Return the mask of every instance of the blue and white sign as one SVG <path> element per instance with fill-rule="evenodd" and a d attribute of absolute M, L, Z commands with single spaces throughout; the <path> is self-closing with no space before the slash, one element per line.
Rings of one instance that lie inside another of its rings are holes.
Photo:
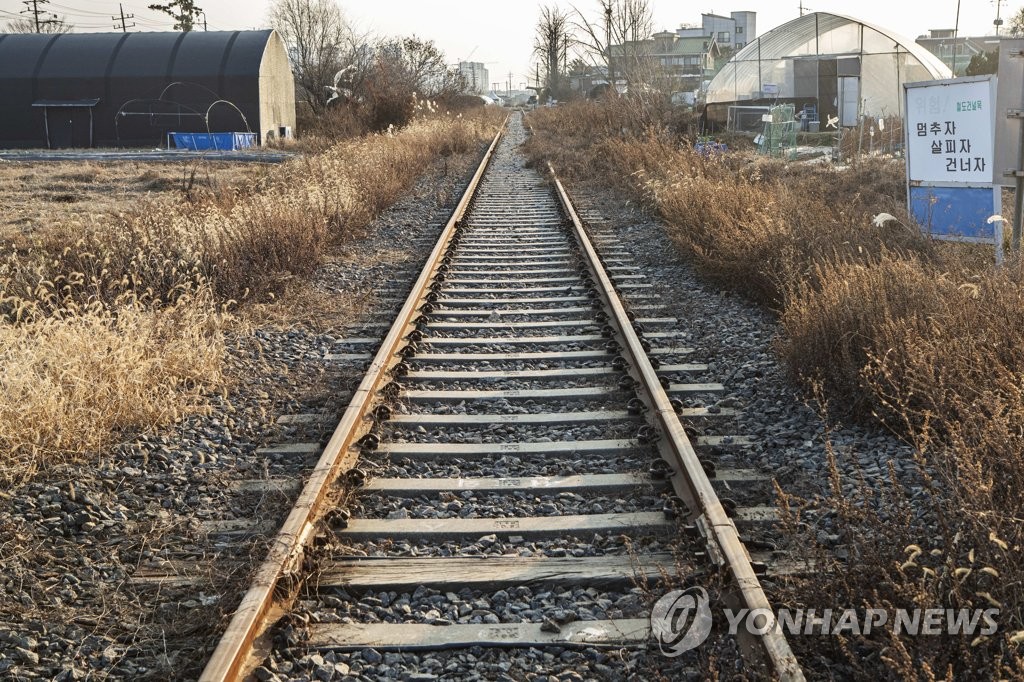
<path fill-rule="evenodd" d="M 995 107 L 995 79 L 992 75 L 905 84 L 907 186 L 909 212 L 928 234 L 939 239 L 1001 244 L 1002 227 L 1000 222 L 989 222 L 990 217 L 999 213 L 1001 208 L 1000 189 L 993 186 Z"/>

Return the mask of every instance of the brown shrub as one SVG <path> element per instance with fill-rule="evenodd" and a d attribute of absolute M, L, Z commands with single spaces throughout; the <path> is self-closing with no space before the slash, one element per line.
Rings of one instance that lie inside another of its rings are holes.
<path fill-rule="evenodd" d="M 775 308 L 781 308 L 789 288 L 818 276 L 813 264 L 828 262 L 868 262 L 890 252 L 908 252 L 931 258 L 933 247 L 916 231 L 903 226 L 911 222 L 897 197 L 903 192 L 900 164 L 880 159 L 866 161 L 844 171 L 818 165 L 802 165 L 745 156 L 703 156 L 695 151 L 690 141 L 651 128 L 639 137 L 595 136 L 600 118 L 589 105 L 558 117 L 551 128 L 539 128 L 546 118 L 537 119 L 538 131 L 527 150 L 539 163 L 550 159 L 561 175 L 566 166 L 571 177 L 597 179 L 640 200 L 666 220 L 670 236 L 706 276 Z M 886 211 L 902 219 L 879 226 L 872 223 L 872 215 Z M 572 133 L 572 125 L 591 125 L 585 132 Z"/>
<path fill-rule="evenodd" d="M 149 202 L 109 222 L 56 226 L 27 246 L 11 249 L 0 261 L 0 450 L 6 455 L 0 467 L 2 481 L 28 476 L 37 465 L 100 452 L 124 432 L 152 428 L 204 409 L 209 392 L 220 387 L 223 345 L 218 310 L 244 298 L 265 299 L 282 290 L 287 280 L 312 273 L 330 247 L 362 237 L 372 218 L 397 199 L 437 158 L 474 151 L 495 132 L 495 118 L 491 115 L 422 119 L 400 131 L 341 142 L 319 155 L 303 157 L 256 175 L 247 189 L 210 186 Z"/>
<path fill-rule="evenodd" d="M 926 267 L 917 259 L 885 257 L 864 263 L 824 262 L 814 266 L 815 287 L 799 281 L 791 287 L 780 321 L 784 334 L 778 348 L 782 359 L 798 377 L 813 378 L 823 383 L 829 396 L 844 408 L 838 411 L 868 413 L 879 406 L 876 397 L 867 387 L 863 373 L 871 355 L 879 350 L 880 331 L 885 328 L 917 328 L 949 313 L 948 300 L 962 298 L 955 284 L 937 276 L 937 271 Z"/>
<path fill-rule="evenodd" d="M 1024 270 L 1018 265 L 998 271 L 989 271 L 969 282 L 959 282 L 933 270 L 920 273 L 913 284 L 908 282 L 904 295 L 908 300 L 930 298 L 930 312 L 919 311 L 912 325 L 898 319 L 879 319 L 863 372 L 864 382 L 882 407 L 881 414 L 893 426 L 910 435 L 921 455 L 927 457 L 956 499 L 959 510 L 978 515 L 979 519 L 1016 543 L 1024 542 L 1024 496 L 1024 431 L 1024 346 L 1024 291 L 1020 282 Z"/>
<path fill-rule="evenodd" d="M 846 662 L 849 674 L 866 678 L 929 679 L 1024 678 L 1024 664 L 1017 651 L 1024 621 L 1024 473 L 1024 314 L 1023 267 L 992 270 L 990 248 L 932 243 L 922 238 L 905 213 L 902 164 L 867 158 L 844 170 L 729 155 L 719 160 L 700 158 L 677 138 L 650 129 L 633 136 L 598 126 L 602 115 L 587 111 L 592 130 L 574 131 L 580 114 L 554 111 L 533 119 L 539 130 L 529 149 L 536 161 L 551 160 L 577 177 L 620 188 L 662 215 L 670 236 L 704 273 L 727 286 L 780 309 L 784 337 L 778 351 L 795 376 L 820 388 L 834 413 L 872 415 L 913 444 L 921 489 L 907 492 L 890 469 L 891 487 L 862 485 L 851 500 L 832 457 L 832 498 L 810 503 L 781 497 L 794 543 L 815 549 L 816 534 L 803 535 L 799 521 L 831 516 L 851 557 L 839 562 L 831 551 L 817 546 L 818 570 L 789 582 L 782 598 L 801 604 L 834 607 L 1000 609 L 999 632 L 990 636 L 900 637 L 885 629 L 867 635 L 794 640 L 806 653 Z M 884 212 L 896 217 L 879 225 L 871 217 Z"/>

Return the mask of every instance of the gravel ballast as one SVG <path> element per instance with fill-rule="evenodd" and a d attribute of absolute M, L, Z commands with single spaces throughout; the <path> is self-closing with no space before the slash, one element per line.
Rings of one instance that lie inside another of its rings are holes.
<path fill-rule="evenodd" d="M 280 524 L 296 492 L 292 486 L 243 491 L 240 481 L 295 481 L 316 458 L 259 449 L 284 443 L 325 442 L 331 422 L 277 425 L 278 416 L 301 414 L 340 416 L 367 360 L 324 360 L 329 354 L 373 352 L 374 344 L 347 342 L 354 337 L 380 338 L 450 210 L 436 200 L 466 180 L 432 172 L 370 228 L 371 237 L 319 270 L 312 285 L 319 292 L 354 300 L 348 325 L 326 329 L 262 324 L 230 338 L 228 365 L 237 382 L 226 397 L 214 397 L 210 416 L 187 419 L 173 429 L 136 438 L 87 464 L 64 465 L 17 489 L 0 493 L 0 679 L 195 679 L 266 548 L 266 536 L 210 534 L 204 523 L 256 519 Z M 654 288 L 622 290 L 639 305 L 661 304 L 642 317 L 675 317 L 679 322 L 647 327 L 672 336 L 650 340 L 655 348 L 692 347 L 693 352 L 657 356 L 664 363 L 705 363 L 707 372 L 679 374 L 674 382 L 723 382 L 725 394 L 683 397 L 686 406 L 741 410 L 736 418 L 693 420 L 697 434 L 750 436 L 753 446 L 697 448 L 719 467 L 753 468 L 778 481 L 786 492 L 810 499 L 828 494 L 829 476 L 823 422 L 801 399 L 771 350 L 777 326 L 771 315 L 703 282 L 678 255 L 661 226 L 615 200 L 584 189 L 572 194 L 583 219 L 627 254 Z M 273 655 L 254 674 L 258 680 L 646 679 L 656 671 L 670 677 L 692 674 L 693 656 L 669 661 L 653 650 L 604 650 L 597 648 L 473 649 L 400 653 L 374 650 Z M 533 589 L 344 593 L 302 601 L 288 624 L 366 622 L 474 624 L 644 618 L 661 588 L 598 590 L 583 585 L 564 589 Z M 398 500 L 367 492 L 355 499 L 352 516 L 377 519 L 490 518 L 622 513 L 663 509 L 665 492 L 644 487 L 624 493 L 455 493 Z M 584 534 L 538 541 L 489 536 L 460 540 L 386 540 L 336 544 L 339 554 L 354 556 L 462 556 L 583 557 L 671 551 L 680 538 L 644 535 Z M 410 459 L 369 452 L 360 466 L 374 478 L 513 477 L 647 471 L 657 455 L 653 447 L 630 453 L 563 457 L 553 460 L 499 453 L 473 458 Z M 552 442 L 635 438 L 642 419 L 634 417 L 589 425 L 386 426 L 382 444 Z M 891 464 L 915 494 L 910 448 L 873 428 L 839 426 L 826 431 L 838 455 L 844 493 L 855 495 L 861 483 L 884 488 Z M 623 409 L 624 392 L 572 401 L 404 402 L 395 414 L 530 414 Z M 464 380 L 418 382 L 418 390 L 525 390 L 554 387 L 554 381 L 504 379 L 487 383 Z M 594 328 L 446 331 L 448 338 L 598 333 Z M 549 362 L 497 361 L 484 368 L 500 370 L 604 366 L 599 362 L 569 359 Z M 530 352 L 529 344 L 436 347 L 432 352 Z M 811 513 L 805 518 L 830 545 L 843 544 L 830 516 Z M 479 370 L 482 364 L 416 361 L 414 370 Z M 545 345 L 556 352 L 600 350 L 603 340 Z M 772 493 L 764 491 L 734 496 L 745 504 L 767 504 Z M 597 376 L 556 383 L 581 387 L 607 385 Z M 497 164 L 522 164 L 521 155 L 506 151 Z M 530 319 L 558 321 L 557 314 Z"/>
<path fill-rule="evenodd" d="M 302 324 L 289 326 L 261 321 L 259 310 L 228 336 L 227 369 L 234 382 L 227 397 L 211 396 L 211 416 L 188 418 L 172 428 L 139 437 L 83 463 L 56 466 L 23 485 L 0 493 L 0 678 L 16 680 L 153 679 L 196 679 L 246 584 L 251 566 L 265 555 L 265 536 L 226 538 L 205 533 L 203 522 L 255 518 L 279 523 L 290 507 L 295 490 L 283 484 L 278 492 L 245 492 L 235 485 L 246 480 L 293 480 L 312 464 L 309 458 L 258 453 L 260 448 L 285 442 L 323 439 L 330 426 L 281 427 L 274 424 L 279 415 L 317 412 L 340 415 L 365 361 L 324 361 L 363 322 L 389 322 L 391 314 L 382 302 L 395 310 L 440 230 L 477 160 L 463 157 L 436 164 L 400 202 L 382 214 L 368 230 L 369 238 L 349 245 L 315 275 L 313 295 L 350 301 L 340 327 L 323 330 Z M 269 309 L 271 319 L 287 319 L 292 312 Z M 380 337 L 385 330 L 374 326 L 358 335 Z M 368 352 L 369 346 L 354 346 L 352 352 Z"/>

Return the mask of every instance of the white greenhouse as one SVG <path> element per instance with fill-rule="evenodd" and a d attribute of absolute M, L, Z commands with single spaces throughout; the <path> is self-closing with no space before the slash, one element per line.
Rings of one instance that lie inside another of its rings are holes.
<path fill-rule="evenodd" d="M 849 17 L 816 11 L 786 23 L 764 34 L 738 52 L 710 82 L 706 96 L 708 121 L 735 129 L 756 128 L 766 107 L 779 104 L 793 104 L 806 129 L 856 125 L 861 115 L 902 117 L 902 85 L 907 82 L 951 78 L 951 72 L 937 57 L 920 45 L 884 29 Z"/>

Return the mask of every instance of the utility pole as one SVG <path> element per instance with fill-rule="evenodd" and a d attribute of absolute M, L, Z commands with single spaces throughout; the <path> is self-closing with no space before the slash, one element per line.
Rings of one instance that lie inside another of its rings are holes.
<path fill-rule="evenodd" d="M 201 11 L 200 14 L 202 15 L 203 19 L 203 28 L 204 32 L 208 30 L 207 25 L 207 20 L 206 16 L 205 11 Z"/>
<path fill-rule="evenodd" d="M 22 14 L 31 14 L 33 18 L 36 33 L 41 33 L 44 25 L 57 23 L 56 18 L 57 15 L 53 15 L 55 19 L 40 19 L 40 15 L 46 12 L 39 7 L 48 4 L 50 0 L 22 0 L 26 6 L 26 10 L 21 11 Z"/>
<path fill-rule="evenodd" d="M 607 58 L 606 62 L 607 74 L 610 87 L 614 93 L 615 83 L 613 68 L 612 51 L 612 46 L 611 42 L 612 36 L 612 6 L 610 0 L 605 7 L 606 31 L 606 40 Z"/>
<path fill-rule="evenodd" d="M 955 79 L 956 76 L 956 70 L 958 46 L 958 33 L 960 9 L 960 0 L 958 0 L 957 5 L 956 19 L 953 37 L 953 51 L 952 74 Z"/>
<path fill-rule="evenodd" d="M 132 23 L 130 26 L 126 24 L 126 20 L 134 18 L 133 14 L 125 15 L 123 5 L 119 3 L 120 14 L 120 18 L 116 17 L 117 16 L 111 18 L 117 23 L 119 20 L 119 25 L 115 23 L 114 28 L 120 27 L 123 32 L 127 32 L 127 27 L 135 27 L 136 23 Z"/>

